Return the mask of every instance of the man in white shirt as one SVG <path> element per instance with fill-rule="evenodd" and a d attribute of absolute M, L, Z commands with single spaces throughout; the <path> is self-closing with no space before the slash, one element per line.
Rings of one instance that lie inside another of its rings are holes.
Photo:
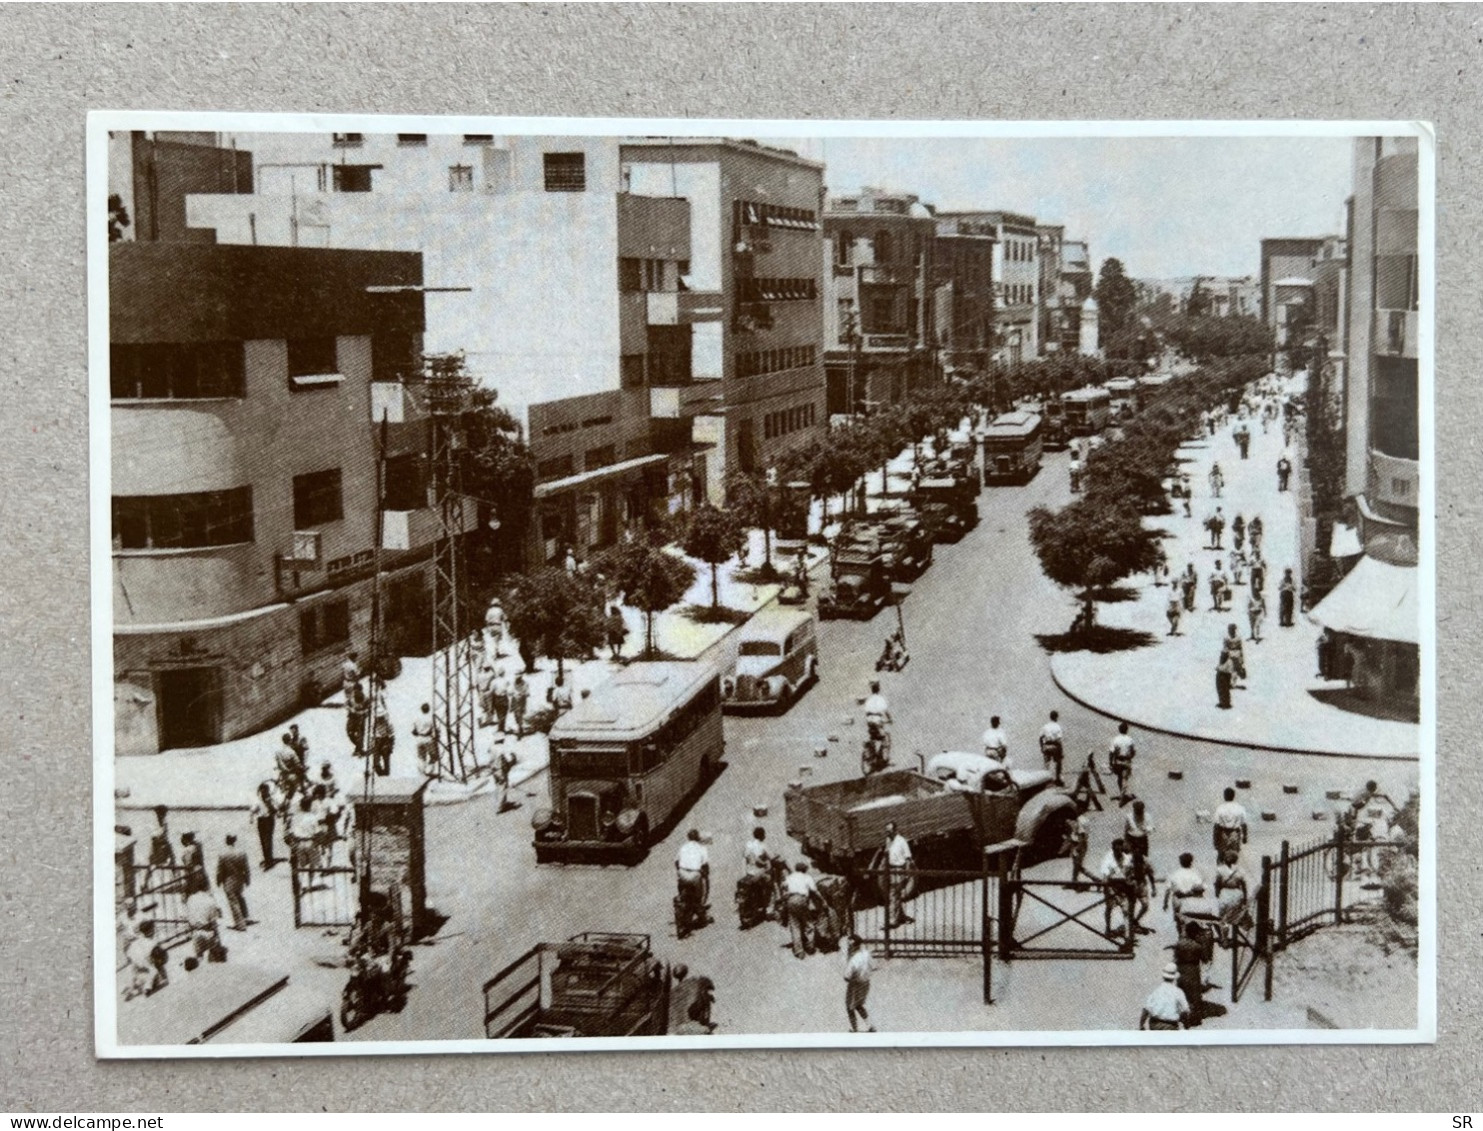
<path fill-rule="evenodd" d="M 857 936 L 851 935 L 848 942 L 848 954 L 844 974 L 846 988 L 845 1003 L 851 1031 L 858 1031 L 856 1017 L 865 1022 L 867 1032 L 876 1032 L 875 1027 L 870 1023 L 866 1005 L 873 968 L 872 953 Z"/>
<path fill-rule="evenodd" d="M 884 733 L 884 728 L 892 722 L 887 700 L 880 692 L 880 682 L 873 679 L 870 683 L 871 693 L 864 702 L 863 711 L 866 722 L 873 734 Z"/>
<path fill-rule="evenodd" d="M 1008 769 L 1009 764 L 1007 736 L 1001 726 L 1000 716 L 991 716 L 990 728 L 983 733 L 983 742 L 985 756 L 1000 762 Z"/>
<path fill-rule="evenodd" d="M 811 916 L 813 903 L 822 898 L 805 862 L 799 861 L 784 882 L 785 905 L 792 949 L 797 958 L 802 959 L 815 950 L 813 927 Z"/>
<path fill-rule="evenodd" d="M 748 875 L 766 875 L 771 855 L 765 844 L 766 831 L 762 826 L 754 827 L 752 837 L 744 847 L 744 861 Z"/>
<path fill-rule="evenodd" d="M 1046 770 L 1054 772 L 1056 785 L 1062 784 L 1062 770 L 1064 734 L 1058 720 L 1058 711 L 1050 711 L 1049 721 L 1040 731 L 1039 742 Z"/>
<path fill-rule="evenodd" d="M 1109 751 L 1109 764 L 1114 777 L 1117 781 L 1119 792 L 1118 801 L 1120 805 L 1129 800 L 1131 796 L 1128 791 L 1136 748 L 1129 732 L 1129 723 L 1121 722 L 1118 726 L 1118 731 L 1111 743 Z"/>
<path fill-rule="evenodd" d="M 1177 919 L 1181 902 L 1185 899 L 1204 895 L 1206 889 L 1203 877 L 1194 867 L 1194 855 L 1186 851 L 1179 856 L 1180 867 L 1171 872 L 1168 878 L 1164 901 L 1165 910 L 1172 907 Z"/>
<path fill-rule="evenodd" d="M 1185 994 L 1178 986 L 1178 968 L 1173 962 L 1165 966 L 1160 985 L 1155 988 L 1146 999 L 1140 1018 L 1139 1029 L 1144 1030 L 1177 1030 L 1186 1027 L 1190 1014 L 1190 1007 Z"/>
<path fill-rule="evenodd" d="M 1131 873 L 1132 861 L 1126 850 L 1125 842 L 1119 837 L 1111 842 L 1110 850 L 1105 857 L 1099 870 L 1099 877 L 1104 885 L 1104 919 L 1105 933 L 1110 937 L 1113 933 L 1113 909 L 1118 906 L 1122 911 L 1125 931 L 1130 938 L 1134 931 L 1131 893 Z"/>
<path fill-rule="evenodd" d="M 698 829 L 690 829 L 677 854 L 675 865 L 678 877 L 679 897 L 690 907 L 703 907 L 706 901 L 704 886 L 709 870 L 708 851 L 702 842 Z"/>
<path fill-rule="evenodd" d="M 1223 802 L 1215 810 L 1213 816 L 1213 846 L 1218 860 L 1223 858 L 1227 850 L 1233 850 L 1238 853 L 1249 837 L 1248 817 L 1245 809 L 1236 799 L 1236 791 L 1228 786 L 1223 793 Z"/>
<path fill-rule="evenodd" d="M 889 925 L 895 928 L 915 921 L 905 913 L 903 905 L 908 885 L 912 878 L 910 874 L 914 862 L 909 842 L 900 835 L 894 822 L 888 822 L 886 826 L 886 858 L 890 869 L 889 880 L 889 904 L 888 911 Z"/>

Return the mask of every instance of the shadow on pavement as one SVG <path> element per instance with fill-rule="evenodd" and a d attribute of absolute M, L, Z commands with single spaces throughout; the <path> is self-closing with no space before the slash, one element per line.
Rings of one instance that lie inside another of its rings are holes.
<path fill-rule="evenodd" d="M 1042 648 L 1050 653 L 1090 652 L 1100 654 L 1128 651 L 1151 646 L 1157 639 L 1153 634 L 1139 630 L 1098 625 L 1088 631 L 1072 633 L 1048 634 L 1037 634 L 1036 639 Z"/>
<path fill-rule="evenodd" d="M 1345 711 L 1377 719 L 1407 722 L 1418 722 L 1418 716 L 1415 710 L 1407 706 L 1369 699 L 1348 688 L 1309 689 L 1309 695 L 1318 701 Z"/>

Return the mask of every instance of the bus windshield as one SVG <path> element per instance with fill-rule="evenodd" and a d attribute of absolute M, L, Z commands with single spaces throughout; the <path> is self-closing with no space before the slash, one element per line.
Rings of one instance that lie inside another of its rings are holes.
<path fill-rule="evenodd" d="M 783 653 L 781 646 L 778 642 L 759 640 L 748 640 L 741 643 L 739 649 L 739 655 L 746 656 L 779 656 Z"/>

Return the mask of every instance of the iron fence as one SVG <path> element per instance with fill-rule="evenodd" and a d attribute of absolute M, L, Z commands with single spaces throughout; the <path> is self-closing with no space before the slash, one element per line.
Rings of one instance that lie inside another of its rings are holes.
<path fill-rule="evenodd" d="M 992 955 L 996 935 L 994 918 L 996 877 L 987 870 L 897 869 L 887 867 L 855 873 L 850 894 L 851 931 L 883 958 L 934 958 L 980 956 L 983 967 L 984 1003 L 992 1003 Z"/>
<path fill-rule="evenodd" d="M 354 866 L 342 855 L 348 848 L 348 841 L 336 841 L 328 845 L 296 843 L 291 847 L 290 858 L 295 927 L 316 926 L 352 926 L 358 906 Z"/>

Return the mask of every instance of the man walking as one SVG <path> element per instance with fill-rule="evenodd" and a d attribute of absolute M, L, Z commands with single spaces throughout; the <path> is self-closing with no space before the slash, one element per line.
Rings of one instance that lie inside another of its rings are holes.
<path fill-rule="evenodd" d="M 1046 770 L 1054 772 L 1056 785 L 1062 785 L 1063 742 L 1064 735 L 1058 720 L 1058 711 L 1052 710 L 1049 715 L 1049 721 L 1042 729 L 1039 736 L 1039 743 Z"/>
<path fill-rule="evenodd" d="M 418 717 L 411 727 L 420 772 L 426 777 L 435 778 L 439 776 L 439 763 L 436 720 L 432 716 L 430 703 L 422 703 Z"/>
<path fill-rule="evenodd" d="M 1246 531 L 1246 523 L 1243 515 L 1237 513 L 1232 521 L 1231 526 L 1234 548 L 1238 553 L 1243 549 Z"/>
<path fill-rule="evenodd" d="M 494 713 L 493 690 L 496 674 L 492 661 L 486 657 L 480 665 L 475 682 L 479 712 L 478 727 L 492 726 Z"/>
<path fill-rule="evenodd" d="M 1223 601 L 1227 584 L 1227 577 L 1220 561 L 1216 561 L 1209 583 L 1212 602 L 1211 611 L 1223 611 Z"/>
<path fill-rule="evenodd" d="M 1218 463 L 1213 463 L 1208 477 L 1212 496 L 1217 499 L 1221 497 L 1224 483 L 1224 477 Z"/>
<path fill-rule="evenodd" d="M 1223 792 L 1223 802 L 1215 809 L 1212 819 L 1212 840 L 1217 859 L 1222 859 L 1227 851 L 1239 851 L 1249 838 L 1249 828 L 1246 810 L 1236 799 L 1236 790 L 1227 786 Z"/>
<path fill-rule="evenodd" d="M 1179 971 L 1174 962 L 1165 965 L 1161 982 L 1149 995 L 1145 1002 L 1140 1016 L 1139 1029 L 1152 1031 L 1169 1030 L 1179 1030 L 1185 1028 L 1190 1015 L 1190 1006 L 1184 994 L 1178 987 Z"/>
<path fill-rule="evenodd" d="M 523 729 L 529 700 L 529 688 L 523 671 L 517 673 L 512 689 L 510 700 L 510 714 L 515 725 L 517 739 L 523 739 L 524 735 Z"/>
<path fill-rule="evenodd" d="M 1129 732 L 1129 724 L 1121 721 L 1109 749 L 1109 766 L 1117 782 L 1119 792 L 1118 801 L 1119 805 L 1124 804 L 1133 797 L 1128 791 L 1136 752 L 1135 744 Z"/>
<path fill-rule="evenodd" d="M 1232 663 L 1232 673 L 1233 679 L 1245 679 L 1247 674 L 1244 659 L 1244 650 L 1236 623 L 1229 623 L 1226 637 L 1222 642 L 1222 659 L 1229 657 Z"/>
<path fill-rule="evenodd" d="M 198 843 L 195 832 L 187 832 L 181 835 L 182 851 L 180 863 L 184 871 L 183 893 L 188 896 L 197 892 L 209 891 L 209 885 L 202 846 Z"/>
<path fill-rule="evenodd" d="M 364 756 L 365 731 L 369 710 L 369 706 L 366 695 L 359 681 L 346 684 L 345 693 L 346 717 L 345 729 L 347 738 L 350 742 L 353 756 L 358 757 Z"/>
<path fill-rule="evenodd" d="M 885 829 L 886 837 L 886 855 L 889 871 L 888 925 L 893 928 L 914 922 L 913 918 L 905 913 L 904 908 L 908 885 L 912 878 L 910 873 L 913 863 L 913 855 L 908 841 L 900 835 L 894 822 L 888 822 Z"/>
<path fill-rule="evenodd" d="M 1234 673 L 1234 667 L 1228 655 L 1223 651 L 1218 661 L 1215 673 L 1215 678 L 1219 709 L 1232 709 L 1231 695 Z"/>
<path fill-rule="evenodd" d="M 1248 534 L 1250 539 L 1253 556 L 1259 555 L 1264 531 L 1264 523 L 1259 515 L 1254 515 L 1248 525 Z"/>
<path fill-rule="evenodd" d="M 1253 586 L 1249 594 L 1247 612 L 1250 631 L 1250 639 L 1254 642 L 1261 642 L 1261 628 L 1266 612 L 1265 602 L 1259 590 Z"/>
<path fill-rule="evenodd" d="M 238 848 L 236 835 L 228 834 L 225 838 L 225 847 L 218 858 L 215 877 L 217 885 L 222 891 L 232 918 L 231 930 L 244 931 L 250 921 L 245 900 L 245 888 L 250 885 L 250 866 L 245 852 Z"/>
<path fill-rule="evenodd" d="M 867 1025 L 865 1031 L 873 1033 L 877 1030 L 870 1022 L 866 1007 L 874 961 L 871 952 L 859 937 L 851 934 L 848 941 L 846 965 L 844 973 L 845 987 L 845 1004 L 851 1031 L 857 1032 L 857 1017 Z"/>
<path fill-rule="evenodd" d="M 1250 587 L 1253 592 L 1262 593 L 1264 589 L 1266 569 L 1266 564 L 1263 558 L 1256 551 L 1254 542 L 1253 547 L 1253 556 L 1250 566 Z M 1251 532 L 1255 535 L 1255 527 Z"/>
<path fill-rule="evenodd" d="M 1286 492 L 1288 488 L 1292 465 L 1285 454 L 1278 459 L 1276 467 L 1279 492 Z"/>
<path fill-rule="evenodd" d="M 1181 585 L 1184 609 L 1187 613 L 1195 611 L 1198 591 L 1198 578 L 1194 562 L 1189 562 L 1186 571 L 1181 580 Z"/>
<path fill-rule="evenodd" d="M 1115 908 L 1120 909 L 1123 919 L 1122 930 L 1130 940 L 1135 932 L 1132 901 L 1131 859 L 1126 852 L 1125 842 L 1120 837 L 1113 840 L 1099 870 L 1099 877 L 1103 884 L 1104 898 L 1104 932 L 1109 938 L 1114 934 L 1113 913 Z"/>
<path fill-rule="evenodd" d="M 809 872 L 807 863 L 799 861 L 784 882 L 785 909 L 790 936 L 790 944 L 795 957 L 802 960 L 815 949 L 811 915 L 813 904 L 821 898 L 816 884 Z"/>
<path fill-rule="evenodd" d="M 1284 627 L 1293 627 L 1297 588 L 1292 568 L 1287 566 L 1279 586 L 1279 626 Z"/>
<path fill-rule="evenodd" d="M 609 609 L 605 622 L 605 638 L 610 650 L 610 658 L 615 662 L 620 660 L 622 650 L 628 631 L 620 610 L 617 605 L 612 605 Z"/>
<path fill-rule="evenodd" d="M 1169 624 L 1169 636 L 1179 635 L 1179 625 L 1182 613 L 1181 601 L 1177 595 L 1171 595 L 1166 605 L 1166 614 Z"/>

